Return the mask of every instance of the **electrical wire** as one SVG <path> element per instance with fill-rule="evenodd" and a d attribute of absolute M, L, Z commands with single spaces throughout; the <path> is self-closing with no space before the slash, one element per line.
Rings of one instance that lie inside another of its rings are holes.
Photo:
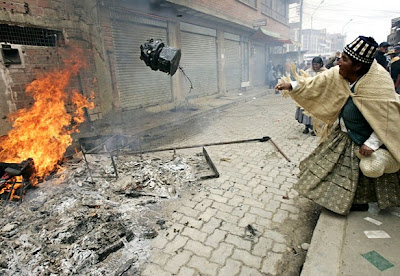
<path fill-rule="evenodd" d="M 399 14 L 400 10 L 384 10 L 363 8 L 362 6 L 358 6 L 356 10 L 354 8 L 350 6 L 346 7 L 349 3 L 349 1 L 344 1 L 346 2 L 331 4 L 327 4 L 325 1 L 325 4 L 320 7 L 320 10 L 337 11 L 346 11 L 353 12 L 357 11 L 362 12 L 369 12 L 367 11 L 376 12 L 392 13 Z M 320 4 L 315 4 L 304 3 L 303 10 L 305 9 L 309 9 L 313 10 L 317 8 Z M 334 8 L 337 7 L 339 8 Z"/>
<path fill-rule="evenodd" d="M 359 9 L 355 10 L 349 7 L 348 9 L 341 7 L 336 8 L 334 7 L 329 8 L 331 7 L 322 6 L 320 9 L 319 7 L 319 11 L 336 12 L 348 12 L 352 14 L 353 16 L 353 14 L 358 12 L 363 13 L 369 12 L 374 13 L 385 13 L 386 18 L 388 15 L 388 13 L 399 14 L 400 12 L 400 11 L 393 10 L 395 11 L 374 10 L 368 9 Z M 304 10 L 310 10 L 310 12 L 316 9 L 313 7 L 306 7 L 304 8 L 303 9 L 303 13 L 305 13 Z"/>
<path fill-rule="evenodd" d="M 186 74 L 183 69 L 184 68 L 180 66 L 178 67 L 182 72 L 183 74 L 187 79 L 190 83 L 190 88 L 188 93 L 190 93 L 193 88 L 194 88 L 192 82 L 188 76 Z"/>

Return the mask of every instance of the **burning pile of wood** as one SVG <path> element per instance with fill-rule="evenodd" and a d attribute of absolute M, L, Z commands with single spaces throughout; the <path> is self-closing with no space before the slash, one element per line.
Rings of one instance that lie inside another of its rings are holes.
<path fill-rule="evenodd" d="M 26 189 L 32 184 L 32 180 L 35 176 L 35 168 L 33 160 L 30 158 L 20 163 L 8 163 L 0 162 L 0 197 L 6 201 L 6 202 L 11 199 L 18 199 L 22 202 L 23 195 Z"/>

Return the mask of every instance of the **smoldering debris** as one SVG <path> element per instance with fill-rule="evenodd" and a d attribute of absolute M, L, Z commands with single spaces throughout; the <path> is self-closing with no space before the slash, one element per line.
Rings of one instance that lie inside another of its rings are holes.
<path fill-rule="evenodd" d="M 0 229 L 0 275 L 137 275 L 141 266 L 149 256 L 150 248 L 150 241 L 158 235 L 157 229 L 164 227 L 166 220 L 162 210 L 162 203 L 178 198 L 180 193 L 188 190 L 202 189 L 196 173 L 207 168 L 207 163 L 201 155 L 191 155 L 187 157 L 164 154 L 141 156 L 115 156 L 119 176 L 117 180 L 109 155 L 87 155 L 94 182 L 90 180 L 87 165 L 78 153 L 74 158 L 64 163 L 63 170 L 35 188 L 27 190 L 23 203 L 11 202 L 1 208 Z"/>

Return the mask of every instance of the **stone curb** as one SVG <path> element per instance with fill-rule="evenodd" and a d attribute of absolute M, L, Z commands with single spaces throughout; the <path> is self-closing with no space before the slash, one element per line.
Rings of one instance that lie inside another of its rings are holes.
<path fill-rule="evenodd" d="M 301 274 L 301 276 L 312 276 L 316 275 L 321 276 L 326 276 L 339 275 L 340 264 L 345 232 L 347 221 L 347 217 L 336 214 L 323 208 L 314 231 L 311 242 Z"/>

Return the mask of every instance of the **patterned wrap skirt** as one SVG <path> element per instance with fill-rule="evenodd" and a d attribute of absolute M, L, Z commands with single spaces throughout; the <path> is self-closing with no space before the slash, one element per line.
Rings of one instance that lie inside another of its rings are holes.
<path fill-rule="evenodd" d="M 304 109 L 297 107 L 295 115 L 295 118 L 298 122 L 303 124 L 309 127 L 310 128 L 312 128 L 312 119 L 311 117 L 304 114 Z"/>
<path fill-rule="evenodd" d="M 349 213 L 352 204 L 363 204 L 373 202 L 377 202 L 380 209 L 384 209 L 390 207 L 400 206 L 400 171 L 392 174 L 385 174 L 378 178 L 370 178 L 363 175 L 359 168 L 359 160 L 354 153 L 360 149 L 350 138 L 347 133 L 343 132 L 337 127 L 326 140 L 322 143 L 305 159 L 300 164 L 299 181 L 293 186 L 300 194 L 320 205 L 338 214 L 345 215 Z"/>

